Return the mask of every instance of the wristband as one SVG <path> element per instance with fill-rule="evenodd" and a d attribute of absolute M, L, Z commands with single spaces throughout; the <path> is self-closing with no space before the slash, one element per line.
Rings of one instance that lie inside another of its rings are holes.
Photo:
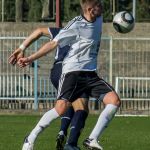
<path fill-rule="evenodd" d="M 23 52 L 26 48 L 22 43 L 19 47 Z"/>

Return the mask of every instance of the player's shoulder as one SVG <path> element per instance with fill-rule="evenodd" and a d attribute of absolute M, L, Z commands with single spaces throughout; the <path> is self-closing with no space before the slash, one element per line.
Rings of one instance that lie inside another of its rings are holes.
<path fill-rule="evenodd" d="M 83 18 L 81 15 L 79 16 L 74 17 L 70 22 L 69 20 L 68 24 L 64 27 L 64 29 L 75 28 L 78 26 L 78 22 L 82 20 Z"/>
<path fill-rule="evenodd" d="M 78 16 L 77 16 L 72 19 L 74 21 L 80 21 L 84 18 L 83 17 L 82 15 Z"/>

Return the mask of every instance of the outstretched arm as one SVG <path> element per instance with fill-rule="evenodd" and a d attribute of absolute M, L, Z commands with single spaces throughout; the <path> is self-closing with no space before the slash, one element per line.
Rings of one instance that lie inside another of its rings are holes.
<path fill-rule="evenodd" d="M 28 57 L 22 58 L 19 59 L 18 63 L 21 68 L 27 66 L 28 65 L 35 60 L 43 56 L 52 51 L 58 46 L 58 42 L 56 41 L 51 41 L 47 43 L 39 49 L 39 50 Z"/>
<path fill-rule="evenodd" d="M 31 44 L 42 36 L 47 36 L 51 38 L 51 34 L 48 30 L 48 28 L 39 28 L 37 29 L 24 41 L 23 42 L 19 47 L 19 48 L 16 49 L 11 55 L 8 60 L 10 64 L 11 64 L 15 65 L 20 58 L 24 57 L 24 53 L 25 49 L 29 47 Z"/>
<path fill-rule="evenodd" d="M 25 48 L 25 49 L 31 45 L 31 44 L 42 36 L 47 36 L 51 38 L 51 35 L 49 31 L 48 32 L 48 28 L 39 28 L 35 30 L 22 44 Z"/>

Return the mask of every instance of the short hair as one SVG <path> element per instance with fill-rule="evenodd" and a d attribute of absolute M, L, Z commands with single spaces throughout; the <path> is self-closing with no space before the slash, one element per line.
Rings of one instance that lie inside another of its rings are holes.
<path fill-rule="evenodd" d="M 89 5 L 89 4 L 94 6 L 100 3 L 101 5 L 101 0 L 80 0 L 80 4 L 82 9 L 84 10 L 87 5 Z"/>

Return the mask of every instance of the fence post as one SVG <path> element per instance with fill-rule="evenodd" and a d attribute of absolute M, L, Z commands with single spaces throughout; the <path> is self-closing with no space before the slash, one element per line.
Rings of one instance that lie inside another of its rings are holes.
<path fill-rule="evenodd" d="M 110 49 L 109 47 L 110 52 L 109 65 L 109 69 L 110 67 L 109 72 L 109 83 L 112 84 L 112 53 L 113 43 L 113 39 L 111 35 L 110 40 Z"/>
<path fill-rule="evenodd" d="M 119 77 L 116 77 L 115 80 L 115 89 L 116 93 L 120 94 L 119 93 Z"/>
<path fill-rule="evenodd" d="M 4 22 L 4 2 L 6 1 L 2 0 L 2 13 L 1 11 L 2 17 L 2 22 Z"/>
<path fill-rule="evenodd" d="M 34 110 L 37 110 L 38 108 L 38 93 L 37 95 L 38 87 L 37 89 L 38 85 L 38 62 L 36 59 L 34 62 Z M 36 52 L 38 48 L 38 42 L 36 41 L 34 46 L 36 47 L 34 47 L 35 51 Z"/>

